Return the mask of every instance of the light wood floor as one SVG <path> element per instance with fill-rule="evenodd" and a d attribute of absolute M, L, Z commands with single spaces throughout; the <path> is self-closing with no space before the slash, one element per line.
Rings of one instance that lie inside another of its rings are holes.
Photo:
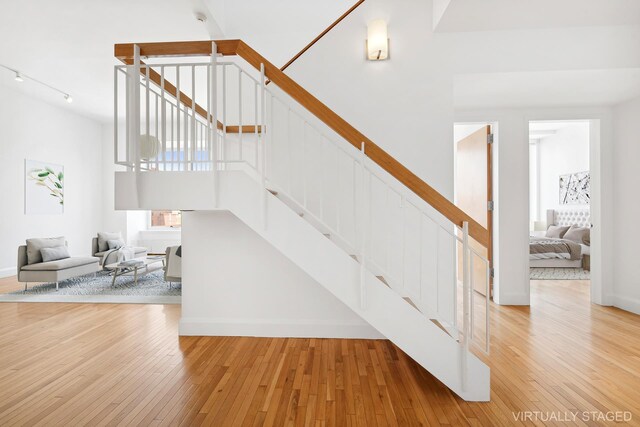
<path fill-rule="evenodd" d="M 640 425 L 640 317 L 616 309 L 589 305 L 586 282 L 532 282 L 533 307 L 492 307 L 492 355 L 487 359 L 492 371 L 492 402 L 466 404 L 389 342 L 382 340 L 269 339 L 220 337 L 177 337 L 180 306 L 0 303 L 0 425 L 219 425 L 421 425 L 515 425 L 514 411 L 632 411 L 634 425 Z M 605 422 L 578 422 L 558 425 L 605 425 Z"/>

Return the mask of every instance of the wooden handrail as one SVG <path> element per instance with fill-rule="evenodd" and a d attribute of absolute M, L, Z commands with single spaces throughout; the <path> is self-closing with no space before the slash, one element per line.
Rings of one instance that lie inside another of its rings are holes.
<path fill-rule="evenodd" d="M 322 32 L 300 51 L 295 55 L 284 65 L 280 68 L 281 72 L 285 70 L 294 62 L 322 38 L 337 25 L 349 15 L 362 4 L 366 0 L 359 0 L 348 10 Z"/>
<path fill-rule="evenodd" d="M 469 222 L 469 235 L 486 248 L 490 245 L 490 236 L 488 230 L 429 185 L 359 131 L 330 109 L 288 76 L 241 40 L 223 40 L 215 42 L 217 46 L 225 46 L 217 51 L 225 55 L 236 55 L 241 57 L 257 70 L 264 64 L 266 77 L 277 85 L 286 93 L 347 141 L 359 150 L 364 142 L 366 155 L 373 161 L 460 228 L 464 222 Z M 199 41 L 195 42 L 139 43 L 140 55 L 144 57 L 183 56 L 180 52 L 180 46 L 184 46 L 189 55 L 211 56 L 211 41 Z M 120 44 L 115 46 L 115 56 L 124 61 L 133 59 L 134 44 Z"/>

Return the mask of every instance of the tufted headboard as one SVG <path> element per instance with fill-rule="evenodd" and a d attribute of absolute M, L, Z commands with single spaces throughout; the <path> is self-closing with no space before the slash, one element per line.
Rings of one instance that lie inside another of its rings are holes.
<path fill-rule="evenodd" d="M 574 209 L 552 210 L 547 210 L 547 225 L 554 225 L 567 226 L 576 225 L 582 227 L 590 227 L 591 223 L 590 218 L 590 210 L 587 208 L 576 208 Z"/>

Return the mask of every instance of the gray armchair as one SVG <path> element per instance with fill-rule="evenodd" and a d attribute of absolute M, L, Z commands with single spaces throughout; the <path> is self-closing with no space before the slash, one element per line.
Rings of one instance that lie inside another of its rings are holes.
<path fill-rule="evenodd" d="M 100 264 L 104 270 L 106 270 L 106 266 L 113 263 L 117 262 L 117 250 L 111 250 L 107 248 L 102 247 L 101 249 L 99 246 L 99 238 L 95 236 L 92 240 L 92 248 L 91 252 L 93 256 L 100 259 Z M 134 253 L 134 258 L 146 258 L 147 254 L 147 248 L 143 247 L 133 247 Z"/>
<path fill-rule="evenodd" d="M 164 269 L 164 277 L 165 281 L 169 282 L 171 288 L 173 282 L 177 282 L 181 283 L 181 253 L 177 251 L 181 246 L 172 246 L 166 248 L 166 261 Z"/>

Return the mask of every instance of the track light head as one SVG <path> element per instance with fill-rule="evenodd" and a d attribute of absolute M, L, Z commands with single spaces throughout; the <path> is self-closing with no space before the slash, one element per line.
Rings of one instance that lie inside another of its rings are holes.
<path fill-rule="evenodd" d="M 24 80 L 22 76 L 19 72 L 16 72 L 15 75 L 15 81 L 19 82 L 23 82 Z"/>
<path fill-rule="evenodd" d="M 64 97 L 67 102 L 68 103 L 72 103 L 73 101 L 72 97 L 68 94 L 64 94 L 66 95 Z"/>

